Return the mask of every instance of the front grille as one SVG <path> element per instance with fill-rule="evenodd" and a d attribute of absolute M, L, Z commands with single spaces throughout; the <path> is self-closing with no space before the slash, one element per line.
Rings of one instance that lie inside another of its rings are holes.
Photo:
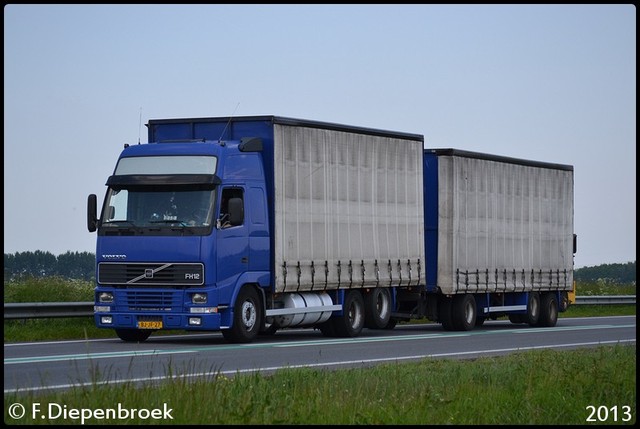
<path fill-rule="evenodd" d="M 180 310 L 182 306 L 181 298 L 182 294 L 179 292 L 157 292 L 124 290 L 120 296 L 119 302 L 129 311 L 165 311 Z"/>
<path fill-rule="evenodd" d="M 168 263 L 121 263 L 103 262 L 98 264 L 98 276 L 97 283 L 107 285 L 133 285 L 137 286 L 152 285 L 179 286 L 198 286 L 204 284 L 204 268 L 202 264 Z"/>

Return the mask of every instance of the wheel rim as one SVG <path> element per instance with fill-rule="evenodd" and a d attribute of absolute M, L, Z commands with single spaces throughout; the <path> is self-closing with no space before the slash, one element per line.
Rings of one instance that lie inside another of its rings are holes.
<path fill-rule="evenodd" d="M 251 329 L 255 325 L 257 317 L 257 312 L 254 304 L 249 301 L 245 301 L 242 306 L 242 321 L 244 325 L 247 329 Z"/>
<path fill-rule="evenodd" d="M 465 315 L 466 323 L 470 325 L 474 323 L 475 322 L 474 317 L 475 319 L 475 312 L 473 307 L 473 303 L 471 301 L 467 301 L 465 305 Z"/>
<path fill-rule="evenodd" d="M 362 322 L 363 315 L 358 306 L 356 303 L 352 303 L 352 304 L 349 309 L 348 317 L 350 324 L 352 328 L 357 328 Z"/>
<path fill-rule="evenodd" d="M 379 314 L 380 319 L 385 319 L 389 311 L 390 307 L 389 301 L 384 293 L 380 293 L 377 297 L 376 304 L 376 308 L 378 316 Z"/>
<path fill-rule="evenodd" d="M 549 318 L 551 322 L 553 322 L 557 319 L 558 313 L 558 311 L 555 300 L 550 300 L 549 307 L 548 312 L 549 310 Z"/>

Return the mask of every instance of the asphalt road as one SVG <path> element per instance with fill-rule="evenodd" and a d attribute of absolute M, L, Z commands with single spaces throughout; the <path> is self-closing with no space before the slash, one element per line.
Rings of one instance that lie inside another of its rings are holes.
<path fill-rule="evenodd" d="M 439 324 L 401 325 L 392 330 L 363 330 L 360 336 L 355 338 L 326 338 L 316 329 L 284 329 L 271 336 L 262 336 L 251 344 L 228 344 L 219 333 L 151 336 L 145 343 L 126 343 L 116 339 L 106 339 L 4 344 L 4 393 L 55 390 L 84 385 L 103 384 L 161 382 L 170 377 L 211 377 L 217 374 L 232 375 L 255 372 L 269 373 L 281 368 L 312 367 L 329 369 L 370 366 L 383 363 L 415 361 L 426 357 L 439 358 L 470 358 L 480 356 L 500 355 L 534 349 L 567 349 L 615 344 L 636 344 L 636 316 L 615 316 L 617 317 L 560 318 L 555 328 L 533 328 L 526 325 L 514 325 L 507 321 L 487 321 L 483 326 L 467 332 L 445 332 Z"/>

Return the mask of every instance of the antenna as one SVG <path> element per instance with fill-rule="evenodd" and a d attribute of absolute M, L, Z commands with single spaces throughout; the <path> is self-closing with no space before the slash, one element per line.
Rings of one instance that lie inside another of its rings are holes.
<path fill-rule="evenodd" d="M 139 124 L 139 132 L 138 141 L 138 145 L 140 145 L 141 126 L 142 118 L 142 107 L 140 107 Z"/>
<path fill-rule="evenodd" d="M 236 111 L 240 103 L 238 102 L 232 114 L 229 118 L 229 120 L 225 126 L 225 127 L 222 132 L 220 137 L 219 137 L 218 141 L 219 143 L 222 139 L 232 119 L 232 118 Z"/>

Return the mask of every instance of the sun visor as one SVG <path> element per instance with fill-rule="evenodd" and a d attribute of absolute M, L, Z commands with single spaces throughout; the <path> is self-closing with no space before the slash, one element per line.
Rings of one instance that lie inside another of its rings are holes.
<path fill-rule="evenodd" d="M 213 187 L 222 183 L 220 178 L 214 174 L 174 174 L 170 175 L 113 175 L 108 178 L 106 185 L 112 187 L 142 186 L 173 185 L 203 185 Z"/>

